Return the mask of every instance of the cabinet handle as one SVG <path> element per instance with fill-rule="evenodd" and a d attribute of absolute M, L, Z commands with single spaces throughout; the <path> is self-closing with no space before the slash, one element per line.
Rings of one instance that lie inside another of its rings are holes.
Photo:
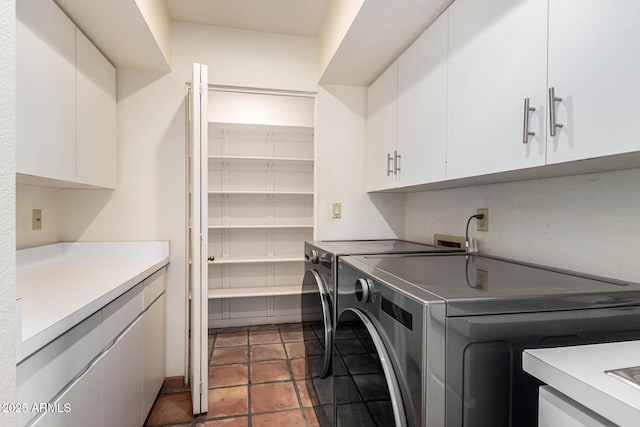
<path fill-rule="evenodd" d="M 524 98 L 524 114 L 523 137 L 523 144 L 527 144 L 529 136 L 535 136 L 535 132 L 529 131 L 529 113 L 537 110 L 533 107 L 530 107 L 530 98 Z"/>
<path fill-rule="evenodd" d="M 387 176 L 390 176 L 391 173 L 394 173 L 394 171 L 392 168 L 391 164 L 393 160 L 393 159 L 390 153 L 387 153 Z"/>
<path fill-rule="evenodd" d="M 398 154 L 396 149 L 395 151 L 394 149 L 394 174 L 396 174 L 401 171 L 400 163 L 401 155 Z"/>
<path fill-rule="evenodd" d="M 556 128 L 562 128 L 563 124 L 556 123 L 555 106 L 555 102 L 561 102 L 563 98 L 555 96 L 555 88 L 553 87 L 548 88 L 549 94 L 549 118 L 550 136 L 556 136 Z"/>

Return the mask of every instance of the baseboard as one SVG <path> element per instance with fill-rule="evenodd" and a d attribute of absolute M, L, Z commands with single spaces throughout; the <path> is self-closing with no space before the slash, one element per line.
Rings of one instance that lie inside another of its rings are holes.
<path fill-rule="evenodd" d="M 270 324 L 293 323 L 297 323 L 301 322 L 301 314 L 297 314 L 293 315 L 286 315 L 278 316 L 260 317 L 229 319 L 208 319 L 208 328 L 240 327 L 245 326 L 252 326 Z"/>

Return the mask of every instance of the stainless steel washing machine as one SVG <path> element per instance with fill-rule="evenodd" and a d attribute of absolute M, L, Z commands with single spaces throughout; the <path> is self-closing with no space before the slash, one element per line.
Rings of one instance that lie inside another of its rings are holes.
<path fill-rule="evenodd" d="M 337 426 L 346 426 L 513 427 L 537 426 L 537 392 L 540 382 L 522 370 L 522 353 L 524 349 L 640 339 L 640 285 L 583 275 L 500 259 L 481 256 L 420 254 L 395 256 L 352 256 L 340 258 L 337 289 L 337 303 L 333 363 L 346 366 L 342 373 L 335 372 L 334 386 Z M 383 372 L 383 376 L 365 378 L 375 372 Z"/>
<path fill-rule="evenodd" d="M 335 306 L 335 285 L 338 279 L 337 263 L 340 257 L 347 255 L 370 254 L 449 253 L 462 251 L 462 248 L 438 247 L 399 240 L 363 240 L 359 241 L 313 241 L 305 243 L 305 272 L 302 293 L 302 316 L 307 366 L 307 387 L 321 425 L 325 427 L 334 425 L 333 372 L 344 373 L 345 369 L 341 362 L 332 363 L 332 345 L 334 334 Z"/>

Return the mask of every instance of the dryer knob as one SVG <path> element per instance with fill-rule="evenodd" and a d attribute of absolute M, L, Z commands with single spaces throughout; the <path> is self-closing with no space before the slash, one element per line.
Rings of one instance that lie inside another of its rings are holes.
<path fill-rule="evenodd" d="M 373 285 L 370 279 L 358 278 L 355 284 L 355 291 L 356 299 L 361 302 L 367 302 L 370 300 L 372 292 L 372 287 Z"/>

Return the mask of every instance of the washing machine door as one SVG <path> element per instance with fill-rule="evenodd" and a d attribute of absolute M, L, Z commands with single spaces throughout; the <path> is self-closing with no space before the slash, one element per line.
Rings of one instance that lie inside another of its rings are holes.
<path fill-rule="evenodd" d="M 335 327 L 333 352 L 334 374 L 334 391 L 337 427 L 368 427 L 372 426 L 385 427 L 407 427 L 407 421 L 399 385 L 387 351 L 380 335 L 365 313 L 358 309 L 346 309 L 340 315 Z"/>
<path fill-rule="evenodd" d="M 331 363 L 331 346 L 333 333 L 331 313 L 331 304 L 328 290 L 318 272 L 313 269 L 307 269 L 304 275 L 302 289 L 302 317 L 305 351 L 305 355 L 309 361 L 308 366 L 312 378 L 325 378 L 329 374 Z"/>

